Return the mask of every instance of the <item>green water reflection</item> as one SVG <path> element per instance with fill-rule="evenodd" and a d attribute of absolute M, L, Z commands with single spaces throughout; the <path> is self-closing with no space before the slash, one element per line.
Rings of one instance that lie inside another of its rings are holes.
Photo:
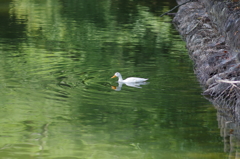
<path fill-rule="evenodd" d="M 9 1 L 0 1 L 1 8 L 0 15 L 0 98 L 1 105 L 0 110 L 0 158 L 6 159 L 19 158 L 51 158 L 110 159 L 117 158 L 125 159 L 194 158 L 225 158 L 222 139 L 219 134 L 216 118 L 216 111 L 206 100 L 201 97 L 201 89 L 193 73 L 192 66 L 183 43 L 170 22 L 171 18 L 167 16 L 159 19 L 158 15 L 175 5 L 174 1 L 150 1 L 143 0 L 133 1 L 129 0 L 115 1 L 54 0 L 48 1 L 13 0 Z M 122 73 L 123 77 L 136 76 L 149 78 L 149 84 L 136 88 L 123 85 L 120 91 L 112 90 L 113 86 L 119 86 L 115 79 L 109 79 L 117 71 Z"/>

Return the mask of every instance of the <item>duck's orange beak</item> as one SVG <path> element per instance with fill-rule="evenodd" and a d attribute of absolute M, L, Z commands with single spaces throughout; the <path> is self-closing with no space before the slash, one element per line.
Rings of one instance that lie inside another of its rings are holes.
<path fill-rule="evenodd" d="M 115 75 L 110 78 L 113 78 L 118 77 Z"/>

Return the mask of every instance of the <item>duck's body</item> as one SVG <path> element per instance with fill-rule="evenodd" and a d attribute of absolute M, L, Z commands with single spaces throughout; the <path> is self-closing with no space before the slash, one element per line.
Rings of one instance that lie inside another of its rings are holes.
<path fill-rule="evenodd" d="M 147 81 L 149 79 L 144 78 L 134 77 L 125 78 L 127 79 L 123 80 L 121 74 L 118 72 L 117 72 L 113 75 L 115 76 L 110 77 L 113 78 L 118 77 L 118 82 L 129 83 L 135 83 Z"/>

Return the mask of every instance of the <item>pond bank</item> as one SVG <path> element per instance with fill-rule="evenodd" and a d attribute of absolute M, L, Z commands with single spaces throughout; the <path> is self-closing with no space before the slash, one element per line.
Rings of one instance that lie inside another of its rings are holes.
<path fill-rule="evenodd" d="M 240 9 L 237 4 L 238 3 L 216 0 L 211 1 L 207 0 L 199 0 L 194 2 L 190 2 L 180 7 L 173 21 L 178 31 L 186 42 L 187 49 L 189 50 L 189 54 L 195 65 L 195 72 L 200 82 L 205 90 L 203 94 L 215 99 L 218 99 L 224 101 L 228 100 L 234 101 L 234 105 L 239 105 L 240 100 L 238 100 L 240 96 L 239 92 L 240 88 L 239 86 L 240 76 L 240 55 L 239 51 L 240 47 L 240 15 L 239 17 Z M 180 4 L 187 1 L 181 0 L 177 1 Z"/>
<path fill-rule="evenodd" d="M 213 102 L 219 113 L 218 118 L 220 127 L 225 132 L 223 137 L 231 136 L 231 133 L 240 140 L 240 128 L 239 124 L 240 118 L 240 53 L 240 10 L 240 2 L 236 2 L 219 0 L 197 0 L 199 1 L 190 2 L 180 7 L 173 21 L 176 28 L 186 42 L 186 46 L 189 52 L 189 56 L 194 62 L 194 69 L 197 77 L 204 89 L 203 94 L 207 96 Z M 180 5 L 188 0 L 177 0 Z"/>

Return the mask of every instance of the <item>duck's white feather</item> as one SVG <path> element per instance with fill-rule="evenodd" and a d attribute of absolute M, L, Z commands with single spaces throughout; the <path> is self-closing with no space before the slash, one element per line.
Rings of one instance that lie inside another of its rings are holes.
<path fill-rule="evenodd" d="M 125 78 L 127 79 L 123 80 L 121 74 L 118 72 L 116 72 L 112 78 L 118 77 L 118 82 L 131 83 L 143 82 L 149 80 L 145 78 L 133 77 Z"/>
<path fill-rule="evenodd" d="M 138 82 L 143 82 L 148 80 L 148 79 L 136 77 L 130 77 L 122 81 L 125 82 L 129 83 L 130 82 L 135 82 L 133 83 Z"/>

